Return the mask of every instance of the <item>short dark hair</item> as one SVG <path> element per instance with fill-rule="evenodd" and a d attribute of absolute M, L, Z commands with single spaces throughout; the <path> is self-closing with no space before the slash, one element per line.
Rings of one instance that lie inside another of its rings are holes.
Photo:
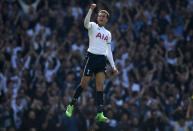
<path fill-rule="evenodd" d="M 106 10 L 99 10 L 98 14 L 101 13 L 105 13 L 106 14 L 108 19 L 109 19 L 110 15 L 108 11 Z"/>

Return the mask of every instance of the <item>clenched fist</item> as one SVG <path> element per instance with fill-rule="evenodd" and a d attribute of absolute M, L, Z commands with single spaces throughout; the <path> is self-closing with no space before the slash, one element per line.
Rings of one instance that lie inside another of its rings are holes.
<path fill-rule="evenodd" d="M 96 4 L 91 4 L 90 8 L 91 8 L 93 11 L 96 6 Z"/>

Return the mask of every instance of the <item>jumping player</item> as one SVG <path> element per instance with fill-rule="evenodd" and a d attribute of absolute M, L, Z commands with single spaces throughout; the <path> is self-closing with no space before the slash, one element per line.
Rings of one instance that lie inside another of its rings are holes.
<path fill-rule="evenodd" d="M 74 109 L 74 106 L 77 101 L 78 98 L 81 94 L 84 88 L 85 89 L 93 74 L 95 75 L 96 83 L 96 103 L 97 111 L 96 120 L 99 122 L 107 122 L 108 118 L 104 116 L 103 111 L 104 106 L 103 101 L 103 84 L 105 79 L 105 75 L 106 59 L 107 58 L 112 68 L 113 75 L 119 74 L 118 73 L 118 71 L 116 67 L 114 62 L 110 44 L 111 42 L 111 33 L 104 27 L 108 21 L 109 15 L 109 13 L 105 10 L 100 10 L 98 13 L 97 19 L 97 23 L 93 22 L 90 22 L 90 18 L 93 11 L 96 6 L 96 4 L 91 4 L 90 8 L 85 18 L 84 23 L 85 28 L 88 29 L 89 41 L 89 46 L 85 64 L 82 78 L 80 84 L 77 88 L 75 92 L 74 96 L 71 102 L 67 107 L 67 109 L 65 113 L 67 117 L 71 117 L 73 113 Z"/>

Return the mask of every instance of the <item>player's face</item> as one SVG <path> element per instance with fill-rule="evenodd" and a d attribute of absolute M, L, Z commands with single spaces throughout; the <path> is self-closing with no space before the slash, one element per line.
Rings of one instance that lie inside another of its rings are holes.
<path fill-rule="evenodd" d="M 104 26 L 107 22 L 108 21 L 107 14 L 105 13 L 99 13 L 97 19 L 98 24 L 102 26 Z"/>

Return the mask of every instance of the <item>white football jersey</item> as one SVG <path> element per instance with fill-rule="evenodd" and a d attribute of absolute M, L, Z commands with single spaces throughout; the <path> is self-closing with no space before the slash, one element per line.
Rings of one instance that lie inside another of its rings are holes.
<path fill-rule="evenodd" d="M 107 55 L 107 54 L 108 45 L 106 45 L 111 43 L 111 33 L 106 29 L 102 26 L 101 28 L 98 24 L 97 24 L 94 22 L 89 22 L 88 32 L 89 38 L 89 46 L 88 51 L 94 54 L 103 55 Z"/>

